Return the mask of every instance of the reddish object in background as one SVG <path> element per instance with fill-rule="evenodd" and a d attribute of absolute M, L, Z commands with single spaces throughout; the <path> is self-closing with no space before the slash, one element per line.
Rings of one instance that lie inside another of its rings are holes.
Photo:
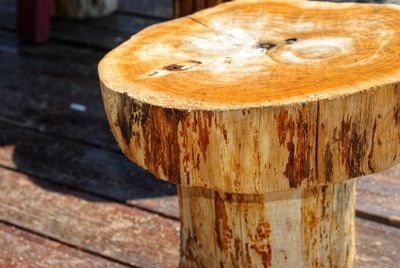
<path fill-rule="evenodd" d="M 21 40 L 36 43 L 42 43 L 47 41 L 48 39 L 50 28 L 50 0 L 17 0 L 17 30 L 18 36 Z"/>

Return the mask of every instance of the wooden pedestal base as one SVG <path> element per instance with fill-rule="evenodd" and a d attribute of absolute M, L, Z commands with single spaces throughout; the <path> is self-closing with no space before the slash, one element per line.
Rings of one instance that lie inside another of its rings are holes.
<path fill-rule="evenodd" d="M 191 187 L 179 186 L 179 192 L 181 227 L 181 267 L 352 267 L 355 254 L 354 226 L 355 178 L 344 182 L 333 184 L 310 190 L 269 193 L 262 195 L 248 195 L 223 193 L 210 190 Z"/>
<path fill-rule="evenodd" d="M 159 178 L 179 185 L 182 228 L 181 267 L 349 267 L 354 264 L 354 178 L 382 171 L 400 162 L 400 34 L 399 24 L 400 9 L 393 5 L 338 4 L 314 1 L 252 0 L 248 1 L 231 1 L 189 16 L 147 28 L 108 54 L 99 64 L 99 74 L 106 111 L 114 136 L 127 157 Z M 186 11 L 215 1 L 176 0 L 180 4 L 192 4 Z M 208 189 L 187 188 L 200 186 Z"/>

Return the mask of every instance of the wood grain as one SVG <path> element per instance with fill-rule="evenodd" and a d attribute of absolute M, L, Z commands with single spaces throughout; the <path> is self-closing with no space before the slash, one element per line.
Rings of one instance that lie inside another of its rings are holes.
<path fill-rule="evenodd" d="M 177 267 L 178 262 L 179 226 L 177 222 L 145 211 L 112 203 L 105 204 L 106 200 L 82 193 L 73 192 L 51 184 L 40 183 L 41 188 L 36 184 L 37 180 L 22 174 L 0 168 L 0 219 L 21 227 L 33 230 L 37 233 L 47 236 L 74 246 L 84 248 L 88 251 L 103 255 L 126 264 L 145 267 Z"/>
<path fill-rule="evenodd" d="M 346 180 L 381 171 L 399 163 L 400 143 L 399 105 L 400 101 L 400 51 L 399 8 L 392 6 L 320 3 L 303 1 L 261 1 L 249 0 L 228 3 L 179 19 L 150 27 L 137 34 L 105 56 L 98 67 L 104 105 L 110 126 L 123 153 L 131 160 L 160 178 L 179 185 L 181 228 L 180 267 L 271 267 L 333 267 L 352 267 L 354 260 L 354 220 L 355 192 L 354 181 Z M 185 14 L 193 12 L 197 6 L 204 8 L 204 1 L 185 1 L 175 5 L 176 11 Z"/>
<path fill-rule="evenodd" d="M 115 268 L 126 267 L 115 262 L 110 261 L 103 258 L 86 253 L 83 251 L 65 245 L 22 230 L 15 227 L 3 224 L 0 224 L 0 267 L 12 267 L 16 268 L 23 267 L 81 267 L 85 268 L 94 267 Z"/>
<path fill-rule="evenodd" d="M 179 188 L 181 223 L 181 267 L 217 267 L 221 266 L 248 267 L 352 267 L 355 255 L 354 240 L 354 201 L 355 187 L 353 179 L 349 181 L 307 191 L 275 192 L 262 195 L 247 195 L 223 193 L 205 189 L 181 186 Z"/>
<path fill-rule="evenodd" d="M 310 188 L 381 171 L 398 163 L 400 129 L 398 119 L 400 61 L 396 61 L 399 32 L 394 23 L 399 19 L 400 9 L 393 6 L 342 4 L 311 2 L 241 1 L 224 4 L 191 16 L 147 28 L 108 54 L 98 66 L 105 106 L 113 133 L 126 156 L 158 177 L 174 183 L 236 193 L 260 193 Z M 359 25 L 368 16 L 368 23 L 379 25 L 375 33 L 374 27 L 344 27 L 333 15 L 332 11 L 343 14 L 341 21 L 348 25 Z M 270 19 L 252 23 L 265 16 Z M 303 13 L 302 20 L 298 20 L 298 12 Z M 283 28 L 282 20 L 289 26 Z"/>
<path fill-rule="evenodd" d="M 162 259 L 171 257 L 169 249 L 174 251 L 174 267 L 176 267 L 179 260 L 179 240 L 177 233 L 179 225 L 176 221 L 173 225 L 166 221 L 157 221 L 158 217 L 141 211 L 141 221 L 130 221 L 133 215 L 137 215 L 137 210 L 105 202 L 89 202 L 84 199 L 94 199 L 89 195 L 85 198 L 75 198 L 73 192 L 53 186 L 44 189 L 26 176 L 20 173 L 0 169 L 1 176 L 0 181 L 1 186 L 0 195 L 1 203 L 0 215 L 1 219 L 67 243 L 123 262 L 149 267 L 148 263 L 143 262 L 149 258 L 154 258 L 154 252 L 148 257 L 148 248 L 163 248 L 159 253 Z M 399 262 L 399 229 L 366 220 L 356 219 L 356 228 L 357 260 L 355 267 L 363 268 L 384 267 L 395 268 Z M 65 246 L 61 247 L 62 254 L 53 247 L 58 242 L 50 242 L 34 235 L 33 241 L 30 235 L 22 237 L 17 233 L 19 238 L 15 238 L 15 232 L 6 230 L 8 234 L 0 235 L 0 240 L 8 239 L 7 246 L 11 243 L 23 243 L 24 247 L 32 246 L 28 253 L 37 252 L 38 256 L 47 256 L 51 254 L 53 262 L 66 253 L 72 263 L 78 255 L 81 263 L 87 260 L 84 253 L 76 253 L 68 251 Z M 165 239 L 160 239 L 159 233 L 143 232 L 149 228 L 159 228 L 155 224 L 159 224 Z M 12 251 L 7 251 L 8 261 L 16 263 L 24 261 L 12 256 Z M 141 243 L 140 252 L 135 250 L 136 243 Z M 142 236 L 135 230 L 143 230 Z M 162 203 L 163 199 L 159 198 L 157 202 Z M 4 257 L 0 249 L 0 256 Z M 93 265 L 98 262 L 92 260 Z M 5 233 L 2 227 L 0 232 Z M 125 228 L 127 223 L 129 228 Z M 141 261 L 137 261 L 140 257 Z"/>
<path fill-rule="evenodd" d="M 400 203 L 400 176 L 396 177 L 385 172 L 381 174 L 377 174 L 363 178 L 360 178 L 357 183 L 357 216 L 395 226 L 399 228 L 400 226 L 400 208 L 398 204 Z M 400 167 L 398 166 L 392 170 L 400 171 Z"/>
<path fill-rule="evenodd" d="M 358 219 L 356 221 L 356 233 L 357 255 L 356 267 L 362 268 L 377 267 L 397 268 L 400 261 L 400 229 L 366 220 Z"/>
<path fill-rule="evenodd" d="M 54 182 L 83 190 L 158 213 L 177 219 L 179 217 L 178 202 L 175 192 L 175 187 L 156 180 L 153 176 L 137 167 L 119 154 L 69 141 L 61 140 L 8 125 L 0 124 L 0 165 L 34 175 Z M 400 167 L 398 166 L 384 173 L 365 177 L 358 180 L 356 209 L 359 216 L 398 226 L 400 215 L 398 204 L 399 181 L 396 176 Z M 92 163 L 94 161 L 98 164 L 95 168 Z M 68 166 L 73 165 L 73 170 Z M 54 154 L 60 157 L 54 158 Z"/>
<path fill-rule="evenodd" d="M 118 150 L 107 124 L 105 116 L 102 112 L 100 94 L 94 89 L 98 83 L 94 80 L 96 75 L 95 64 L 104 53 L 85 48 L 71 47 L 62 44 L 51 43 L 41 46 L 22 46 L 20 55 L 5 52 L 0 63 L 0 76 L 2 80 L 2 98 L 0 98 L 0 118 L 12 124 L 67 138 L 115 150 Z M 2 144 L 15 145 L 17 139 L 20 147 L 8 152 L 7 158 L 11 162 L 4 162 L 4 157 L 2 164 L 12 167 L 16 165 L 15 161 L 19 159 L 17 169 L 64 184 L 77 185 L 82 189 L 126 202 L 143 202 L 147 204 L 160 204 L 152 201 L 154 197 L 146 199 L 139 191 L 148 192 L 140 187 L 136 189 L 136 183 L 146 182 L 146 187 L 155 190 L 162 186 L 158 183 L 151 183 L 153 177 L 145 173 L 140 173 L 140 179 L 136 178 L 128 162 L 121 157 L 110 153 L 103 153 L 99 150 L 88 151 L 86 146 L 49 138 L 9 126 L 8 131 L 2 126 Z M 372 176 L 373 183 L 368 178 L 359 181 L 357 209 L 365 215 L 373 215 L 388 223 L 400 216 L 395 200 L 397 186 L 392 183 L 393 179 L 376 181 Z M 99 155 L 100 161 L 111 161 L 113 166 L 106 170 L 107 165 L 102 165 L 102 173 L 96 172 L 91 164 L 81 157 L 92 153 Z M 67 149 L 71 153 L 67 154 L 78 164 L 74 170 L 67 168 L 53 157 L 53 153 L 62 156 Z M 85 104 L 88 110 L 84 113 L 73 111 L 68 107 L 73 102 Z M 177 208 L 169 210 L 169 214 L 178 217 L 177 200 L 173 202 L 161 203 L 164 207 Z M 388 174 L 386 178 L 394 178 L 399 174 Z M 113 180 L 112 185 L 126 185 L 118 188 L 109 186 Z M 34 156 L 32 159 L 23 156 L 23 153 Z M 32 161 L 35 159 L 46 159 L 39 163 Z M 13 109 L 17 103 L 20 109 Z M 18 159 L 13 159 L 14 151 Z M 154 211 L 162 212 L 154 206 Z M 41 151 L 40 147 L 50 149 Z M 47 93 L 51 85 L 51 94 Z M 53 163 L 47 166 L 44 162 Z M 61 69 L 59 61 L 63 63 Z M 9 72 L 10 67 L 14 72 Z"/>
<path fill-rule="evenodd" d="M 157 180 L 150 174 L 131 163 L 120 154 L 70 141 L 63 140 L 0 123 L 0 166 L 18 170 L 36 177 L 96 194 L 107 198 L 145 209 L 171 217 L 178 217 L 178 204 L 176 198 L 176 191 L 173 185 Z M 155 201 L 162 197 L 164 202 Z M 36 182 L 40 184 L 40 180 Z"/>
<path fill-rule="evenodd" d="M 20 60 L 13 60 L 11 56 L 2 61 L 2 69 L 3 76 L 2 81 L 7 83 L 9 77 L 12 76 L 15 81 L 27 81 L 18 87 L 19 83 L 2 84 L 1 90 L 9 90 L 4 94 L 1 95 L 5 98 L 0 98 L 3 102 L 0 106 L 4 111 L 8 110 L 14 113 L 19 112 L 19 109 L 15 110 L 12 104 L 17 99 L 23 100 L 24 90 L 32 88 L 29 99 L 34 101 L 27 101 L 25 112 L 15 115 L 9 112 L 6 114 L 13 119 L 8 118 L 9 122 L 22 126 L 27 126 L 47 133 L 50 132 L 58 136 L 67 134 L 70 137 L 77 137 L 91 143 L 97 139 L 107 129 L 92 125 L 102 120 L 100 116 L 95 113 L 90 113 L 90 124 L 82 122 L 79 118 L 87 118 L 81 114 L 77 114 L 80 116 L 71 116 L 71 111 L 67 108 L 63 108 L 65 103 L 68 108 L 68 100 L 76 98 L 78 100 L 97 99 L 96 106 L 89 106 L 94 107 L 98 107 L 98 96 L 91 97 L 82 92 L 87 88 L 87 92 L 91 92 L 94 82 L 82 82 L 89 77 L 93 77 L 93 62 L 96 62 L 99 54 L 87 49 L 79 49 L 76 47 L 62 46 L 53 43 L 49 46 L 30 48 L 19 55 Z M 36 139 L 31 140 L 30 135 L 21 135 L 16 132 L 11 131 L 5 136 L 8 136 L 7 141 L 17 145 L 21 145 L 16 155 L 19 160 L 28 159 L 27 155 L 31 154 L 36 158 L 40 159 L 41 146 L 50 149 L 43 151 L 47 154 L 46 158 L 49 164 L 47 167 L 51 167 L 55 160 L 51 158 L 51 152 L 60 156 L 68 150 L 70 145 L 74 149 L 70 156 L 75 159 L 76 163 L 84 163 L 76 170 L 67 170 L 63 168 L 61 164 L 52 167 L 51 173 L 46 175 L 46 163 L 18 161 L 18 164 L 27 171 L 43 175 L 43 178 L 50 179 L 56 182 L 61 183 L 65 182 L 69 185 L 74 185 L 79 189 L 82 185 L 85 190 L 104 194 L 104 196 L 116 196 L 110 192 L 117 192 L 116 188 L 107 190 L 105 184 L 97 184 L 93 179 L 97 173 L 93 168 L 85 167 L 85 154 L 86 149 L 80 150 L 76 150 L 78 145 L 73 146 L 68 141 L 64 147 L 59 145 L 65 141 L 59 140 L 58 145 L 52 146 L 53 143 L 57 144 L 56 139 L 45 137 L 42 139 Z M 358 241 L 357 246 L 363 257 L 358 259 L 358 267 L 376 267 L 380 266 L 391 267 L 396 267 L 399 262 L 396 258 L 399 254 L 395 250 L 399 248 L 398 241 L 398 235 L 395 228 L 390 229 L 384 225 L 371 223 L 369 221 L 357 220 Z M 117 34 L 120 30 L 113 29 L 121 29 L 117 19 L 105 20 L 99 23 L 99 27 L 103 27 L 107 25 L 107 21 L 111 22 L 110 27 L 112 34 L 102 31 L 100 34 L 96 25 L 88 27 L 83 40 L 85 43 L 80 43 L 79 31 L 70 33 L 67 32 L 75 27 L 69 26 L 64 28 L 65 32 L 60 31 L 58 40 L 69 40 L 78 44 L 96 44 L 96 42 L 102 46 L 110 48 L 116 44 L 118 44 L 123 36 L 129 37 L 129 29 L 126 27 L 126 34 L 122 35 Z M 385 208 L 382 211 L 384 217 L 390 215 L 392 220 L 397 208 L 395 202 L 391 203 L 390 200 L 396 200 L 396 185 L 391 178 L 389 181 L 369 182 L 360 190 L 367 193 L 367 197 L 362 200 L 364 207 L 368 208 L 367 201 L 374 205 L 374 209 L 379 213 L 379 203 Z M 176 218 L 178 214 L 176 196 L 165 198 L 160 196 L 138 201 L 143 201 L 151 207 L 155 207 L 155 211 L 160 214 L 171 215 Z M 11 167 L 15 167 L 13 156 L 15 147 L 7 145 L 1 148 L 3 155 L 7 157 L 7 163 Z M 89 129 L 90 134 L 86 135 L 72 129 L 63 127 L 62 123 L 57 123 L 70 121 L 75 123 L 69 125 L 76 126 L 77 122 L 82 123 L 80 131 Z M 3 16 L 3 12 L 8 11 L 0 7 L 0 26 L 4 23 L 6 28 L 12 29 L 13 20 L 12 17 Z M 47 191 L 56 191 L 61 187 L 48 187 L 39 180 L 31 177 L 35 187 L 43 187 Z M 57 120 L 50 120 L 50 113 L 45 112 L 47 105 L 51 106 L 53 110 L 52 114 L 57 113 Z M 29 252 L 45 252 L 42 254 L 47 254 L 48 250 L 41 247 L 35 251 L 36 244 L 33 245 Z M 46 89 L 51 85 L 58 85 L 51 88 L 51 92 L 59 92 L 49 97 L 46 91 L 40 91 L 41 88 Z M 43 219 L 50 228 L 49 232 L 57 232 L 57 227 L 52 227 L 54 222 Z M 17 192 L 12 193 L 17 194 L 18 198 L 29 199 L 29 193 Z M 121 174 L 130 170 L 117 165 L 119 171 L 113 174 Z M 70 221 L 71 225 L 67 224 L 65 228 L 76 230 L 75 221 Z M 31 225 L 34 223 L 26 221 L 26 226 L 34 231 L 37 226 Z M 117 189 L 122 196 L 133 189 L 124 189 Z M 61 84 L 56 79 L 65 76 L 65 71 L 68 77 Z M 75 197 L 80 195 L 63 189 L 63 193 L 68 193 Z M 116 256 L 111 253 L 110 254 L 98 251 L 97 253 L 109 256 Z M 129 20 L 124 20 L 125 15 L 117 17 L 128 24 Z M 40 208 L 44 211 L 37 214 L 41 215 L 47 213 L 44 206 Z M 16 139 L 26 139 L 27 142 L 15 142 Z M 62 93 L 65 92 L 71 93 L 70 97 L 65 97 Z M 93 199 L 91 195 L 86 195 L 83 199 Z M 65 241 L 69 240 L 71 233 L 64 237 Z M 28 82 L 35 76 L 40 77 L 32 82 Z M 65 85 L 60 91 L 55 90 L 61 85 Z M 100 40 L 110 37 L 108 43 Z M 52 247 L 52 256 L 58 255 Z M 10 69 L 16 71 L 14 76 L 9 71 Z M 39 144 L 30 144 L 29 141 L 34 141 Z M 57 62 L 63 62 L 65 67 L 63 67 Z M 85 178 L 89 178 L 91 182 L 85 182 Z M 96 232 L 96 228 L 92 228 L 90 232 Z M 6 65 L 13 61 L 10 68 Z M 114 163 L 122 161 L 121 157 L 117 157 L 119 160 Z M 37 111 L 43 111 L 38 117 Z M 127 254 L 133 258 L 131 254 L 135 253 L 128 252 Z M 54 125 L 58 126 L 58 130 L 53 128 Z M 96 144 L 104 144 L 104 140 Z M 95 153 L 102 155 L 100 150 Z M 128 181 L 130 176 L 124 176 Z M 22 210 L 19 212 L 23 215 L 25 212 Z M 107 207 L 109 203 L 102 203 Z M 366 221 L 366 225 L 359 224 Z M 51 237 L 58 238 L 57 234 Z M 20 243 L 27 244 L 26 240 Z M 46 242 L 40 243 L 49 246 Z M 111 140 L 107 138 L 110 144 L 112 144 Z M 138 19 L 134 16 L 131 20 Z M 7 10 L 13 11 L 13 7 Z M 15 139 L 10 138 L 14 134 Z M 84 244 L 81 248 L 87 248 Z M 45 97 L 45 99 L 40 99 L 40 97 Z M 65 176 L 68 178 L 64 182 Z M 375 227 L 370 228 L 370 224 Z M 96 112 L 100 109 L 95 108 Z M 175 204 L 170 207 L 169 204 Z M 58 46 L 58 50 L 54 47 Z M 6 55 L 2 53 L 2 57 Z M 25 158 L 22 154 L 26 154 Z M 55 213 L 53 217 L 57 217 Z M 70 258 L 74 259 L 70 254 Z M 80 153 L 82 158 L 79 157 Z"/>

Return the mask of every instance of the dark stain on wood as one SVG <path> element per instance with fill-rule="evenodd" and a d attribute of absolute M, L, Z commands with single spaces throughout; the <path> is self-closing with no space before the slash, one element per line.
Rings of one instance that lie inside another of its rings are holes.
<path fill-rule="evenodd" d="M 125 93 L 121 95 L 120 100 L 118 111 L 116 124 L 119 128 L 121 133 L 121 135 L 127 147 L 130 145 L 130 141 L 133 133 L 133 126 L 132 117 L 134 113 L 134 107 L 131 106 L 130 103 L 128 95 Z"/>
<path fill-rule="evenodd" d="M 263 267 L 269 267 L 271 266 L 272 258 L 272 250 L 271 248 L 269 239 L 271 231 L 270 226 L 267 222 L 264 221 L 259 224 L 256 229 L 255 236 L 250 236 L 252 241 L 252 243 L 251 248 L 255 250 L 260 256 L 263 264 Z"/>
<path fill-rule="evenodd" d="M 397 126 L 400 122 L 400 97 L 397 99 L 399 99 L 397 104 L 394 110 L 394 119 Z"/>
<path fill-rule="evenodd" d="M 310 165 L 311 151 L 311 147 L 308 140 L 310 134 L 308 120 L 304 117 L 302 112 L 299 112 L 299 117 L 297 123 L 297 141 L 296 160 L 296 164 L 297 174 L 300 178 L 300 180 L 307 179 L 310 175 Z M 296 186 L 300 184 L 301 180 L 300 182 L 296 182 L 297 184 Z"/>
<path fill-rule="evenodd" d="M 226 251 L 230 249 L 230 242 L 233 236 L 231 228 L 229 226 L 228 221 L 228 217 L 225 208 L 224 200 L 223 199 L 217 191 L 215 194 L 215 226 L 217 245 L 221 250 Z"/>
<path fill-rule="evenodd" d="M 327 191 L 328 187 L 327 185 L 323 185 L 322 187 L 321 185 L 321 191 L 322 199 L 321 197 L 322 209 L 322 215 L 321 213 L 322 218 L 327 218 L 328 216 L 326 207 L 329 206 L 329 199 L 327 199 Z"/>
<path fill-rule="evenodd" d="M 298 41 L 298 39 L 296 38 L 289 38 L 285 40 L 285 43 L 288 44 L 292 44 Z"/>
<path fill-rule="evenodd" d="M 183 65 L 175 64 L 170 64 L 172 65 L 168 65 L 164 67 L 162 68 L 169 71 L 182 71 L 184 66 Z"/>
<path fill-rule="evenodd" d="M 243 254 L 242 244 L 240 239 L 239 238 L 235 238 L 234 243 L 235 248 L 235 252 L 234 256 L 237 256 L 233 258 L 236 259 L 234 260 L 238 261 L 240 260 L 240 256 L 244 255 Z M 239 265 L 235 266 L 237 267 L 241 266 Z"/>
<path fill-rule="evenodd" d="M 224 138 L 226 144 L 228 144 L 228 140 L 227 131 L 224 124 L 222 123 L 218 124 L 216 118 L 215 118 L 214 122 L 217 127 L 220 131 Z"/>
<path fill-rule="evenodd" d="M 294 143 L 291 141 L 287 143 L 287 148 L 289 152 L 289 155 L 284 174 L 289 180 L 290 187 L 295 188 L 301 183 L 301 182 L 300 178 L 296 176 L 296 166 L 295 159 L 294 155 L 295 147 Z"/>
<path fill-rule="evenodd" d="M 337 135 L 337 130 L 335 127 L 334 140 L 338 142 L 338 148 L 340 155 L 341 153 L 341 158 L 342 164 L 346 164 L 348 160 L 348 154 L 350 135 L 350 131 L 351 127 L 352 117 L 348 117 L 345 119 L 343 118 L 341 123 L 341 127 L 339 132 Z"/>
<path fill-rule="evenodd" d="M 196 256 L 196 248 L 197 244 L 198 244 L 196 235 L 191 232 L 190 233 L 190 228 L 188 232 L 188 237 L 185 241 L 186 243 L 181 242 L 180 255 L 185 257 L 181 257 L 181 259 L 185 260 L 181 263 L 196 263 L 198 260 Z"/>
<path fill-rule="evenodd" d="M 119 99 L 117 121 L 122 137 L 128 146 L 134 136 L 138 147 L 140 146 L 140 138 L 139 133 L 134 133 L 134 126 L 137 125 L 142 129 L 144 144 L 145 167 L 156 175 L 160 177 L 160 173 L 159 169 L 161 168 L 162 172 L 172 183 L 180 183 L 180 150 L 178 142 L 178 129 L 180 122 L 182 122 L 186 116 L 184 111 L 168 109 L 164 109 L 157 107 L 152 107 L 148 104 L 140 103 L 134 101 L 126 94 L 121 94 Z"/>
<path fill-rule="evenodd" d="M 176 183 L 180 183 L 180 148 L 178 142 L 178 131 L 179 123 L 183 121 L 185 115 L 184 111 L 168 109 L 163 109 L 158 107 L 153 109 L 152 114 L 144 128 L 145 150 L 145 161 L 149 166 L 154 165 L 155 171 L 159 167 L 163 168 L 163 173 L 167 176 L 170 182 Z"/>
<path fill-rule="evenodd" d="M 400 122 L 400 84 L 397 84 L 395 90 L 395 95 L 397 96 L 397 100 L 396 105 L 394 109 L 394 120 L 396 125 L 398 125 Z"/>
<path fill-rule="evenodd" d="M 283 145 L 286 139 L 286 134 L 289 128 L 287 127 L 290 126 L 290 128 L 293 124 L 292 118 L 288 124 L 288 111 L 286 110 L 282 110 L 279 114 L 276 119 L 278 126 L 278 136 L 279 142 L 281 146 Z"/>
<path fill-rule="evenodd" d="M 296 123 L 291 114 L 289 117 L 288 111 L 282 110 L 276 118 L 278 127 L 278 138 L 281 146 L 286 142 L 286 147 L 289 153 L 288 160 L 285 169 L 284 174 L 289 180 L 290 188 L 296 188 L 300 185 L 302 180 L 310 177 L 310 169 L 311 147 L 308 140 L 310 132 L 307 118 L 303 114 L 301 110 Z M 294 137 L 296 133 L 297 143 L 294 143 Z"/>
<path fill-rule="evenodd" d="M 354 125 L 353 126 L 349 147 L 348 156 L 348 173 L 351 178 L 359 176 L 364 175 L 364 172 L 362 170 L 362 161 L 365 156 L 366 146 L 366 130 L 364 130 L 362 134 L 358 134 L 358 133 Z"/>
<path fill-rule="evenodd" d="M 164 70 L 173 71 L 185 71 L 193 68 L 201 64 L 203 62 L 195 60 L 194 60 L 190 60 L 184 63 L 178 64 L 171 64 L 163 67 Z"/>
<path fill-rule="evenodd" d="M 206 159 L 207 148 L 210 142 L 209 135 L 212 122 L 212 112 L 206 111 L 205 111 L 198 115 L 197 120 L 197 124 L 199 136 L 199 141 L 198 141 L 200 149 L 202 153 L 203 158 Z"/>
<path fill-rule="evenodd" d="M 329 142 L 326 146 L 324 154 L 324 166 L 325 180 L 326 182 L 330 182 L 332 181 L 333 171 L 333 167 L 332 154 L 330 146 L 330 144 Z"/>
<path fill-rule="evenodd" d="M 372 163 L 372 159 L 374 152 L 375 136 L 377 124 L 376 119 L 375 120 L 373 128 L 371 143 L 371 147 L 370 151 L 368 155 L 368 167 L 372 173 L 375 173 Z"/>
<path fill-rule="evenodd" d="M 259 48 L 269 50 L 276 47 L 277 45 L 271 42 L 261 42 L 257 44 L 256 47 L 257 48 Z"/>
<path fill-rule="evenodd" d="M 245 243 L 245 250 L 244 263 L 244 267 L 247 268 L 251 268 L 253 267 L 250 253 L 250 247 L 249 243 Z"/>

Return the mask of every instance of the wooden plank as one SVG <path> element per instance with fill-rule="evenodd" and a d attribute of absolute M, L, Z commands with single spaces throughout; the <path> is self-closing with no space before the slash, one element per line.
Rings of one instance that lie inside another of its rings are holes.
<path fill-rule="evenodd" d="M 357 215 L 361 217 L 377 221 L 398 227 L 400 227 L 400 166 L 396 166 L 387 172 L 373 175 L 358 179 L 357 186 Z"/>
<path fill-rule="evenodd" d="M 361 268 L 373 268 L 377 267 L 394 268 L 398 268 L 400 263 L 400 229 L 366 220 L 358 219 L 356 221 L 356 236 L 357 258 L 356 267 Z"/>
<path fill-rule="evenodd" d="M 109 197 L 119 201 L 138 206 L 158 213 L 162 213 L 170 217 L 178 218 L 177 205 L 174 186 L 158 180 L 150 174 L 131 163 L 122 155 L 68 141 L 64 141 L 11 126 L 0 124 L 0 163 L 5 166 L 16 169 L 63 184 L 77 187 L 84 190 Z M 400 181 L 395 179 L 395 175 L 383 174 L 359 179 L 358 183 L 357 206 L 357 211 L 363 215 L 371 214 L 386 220 L 386 223 L 398 224 L 400 215 L 399 203 Z M 171 196 L 163 202 L 155 201 L 161 196 Z M 93 167 L 93 162 L 99 164 Z M 399 170 L 400 166 L 392 170 Z M 122 186 L 116 189 L 115 185 Z M 54 159 L 54 155 L 59 156 Z"/>
<path fill-rule="evenodd" d="M 114 139 L 111 134 L 105 116 L 98 83 L 96 79 L 97 73 L 97 63 L 103 53 L 60 45 L 50 43 L 40 47 L 23 46 L 19 55 L 9 54 L 4 54 L 0 63 L 0 78 L 2 82 L 0 104 L 0 119 L 24 126 L 47 132 L 113 149 L 119 150 Z M 71 110 L 73 103 L 83 105 L 85 110 Z"/>
<path fill-rule="evenodd" d="M 74 48 L 67 46 L 51 43 L 45 46 L 38 47 L 24 46 L 20 56 L 10 55 L 5 55 L 0 63 L 2 86 L 1 91 L 3 96 L 0 100 L 0 117 L 6 121 L 50 133 L 118 150 L 114 140 L 110 133 L 105 118 L 99 93 L 95 79 L 96 75 L 96 65 L 103 53 L 81 48 Z M 358 207 L 363 206 L 362 212 L 366 215 L 370 212 L 369 207 L 374 209 L 374 216 L 381 212 L 379 205 L 374 207 L 375 198 L 363 198 L 364 194 L 358 193 Z M 392 213 L 383 215 L 392 222 L 400 214 L 392 202 L 393 198 L 388 196 L 386 204 L 392 207 Z M 84 113 L 69 109 L 72 103 L 84 104 L 87 109 Z M 372 191 L 379 195 L 388 195 L 385 193 L 379 193 L 382 186 L 373 188 L 369 187 L 368 192 Z M 144 204 L 155 204 L 150 200 L 144 199 Z M 8 72 L 10 65 L 13 70 L 13 74 Z M 135 203 L 141 199 L 134 199 Z M 18 105 L 19 109 L 13 109 Z M 178 216 L 173 213 L 173 217 Z M 168 203 L 167 207 L 171 207 Z"/>
<path fill-rule="evenodd" d="M 172 18 L 172 0 L 134 0 L 136 1 L 128 0 L 119 0 L 119 4 L 118 11 L 126 12 L 134 14 L 138 14 L 163 18 Z"/>
<path fill-rule="evenodd" d="M 2 82 L 0 104 L 0 119 L 10 123 L 67 138 L 101 146 L 115 150 L 119 150 L 114 139 L 111 134 L 103 110 L 100 93 L 96 79 L 97 74 L 96 67 L 98 61 L 103 53 L 81 48 L 75 48 L 58 44 L 50 43 L 40 47 L 24 46 L 18 56 L 6 54 L 0 64 L 0 78 Z M 78 185 L 82 189 L 105 195 L 115 199 L 158 211 L 150 197 L 154 197 L 155 188 L 164 195 L 175 194 L 175 188 L 165 183 L 160 182 L 147 173 L 132 164 L 122 156 L 91 149 L 80 145 L 48 138 L 28 132 L 15 133 L 15 129 L 8 127 L 8 131 L 1 131 L 2 144 L 14 145 L 16 150 L 4 156 L 9 162 L 3 164 L 9 167 L 13 167 L 42 177 L 55 179 L 59 182 L 70 185 Z M 102 163 L 98 172 L 93 164 L 81 158 L 88 155 L 97 156 L 97 161 Z M 73 103 L 83 105 L 87 109 L 83 112 L 70 109 Z M 123 186 L 118 190 L 112 186 L 113 182 Z M 76 167 L 71 169 L 64 163 L 70 163 Z M 170 203 L 165 203 L 163 209 L 171 207 Z M 13 72 L 9 73 L 8 68 L 12 68 Z M 54 159 L 55 154 L 60 157 Z M 172 212 L 174 218 L 178 216 Z M 17 140 L 13 137 L 21 137 Z M 29 159 L 28 155 L 34 156 Z M 142 188 L 147 187 L 150 191 Z"/>
<path fill-rule="evenodd" d="M 61 243 L 33 234 L 12 226 L 0 223 L 0 267 L 57 267 L 65 265 L 69 267 L 114 267 L 116 268 L 125 266 L 71 247 Z"/>
<path fill-rule="evenodd" d="M 179 227 L 178 222 L 164 218 L 132 208 L 107 202 L 89 195 L 74 193 L 65 189 L 61 189 L 51 184 L 37 184 L 37 180 L 20 173 L 7 170 L 0 169 L 0 219 L 23 227 L 75 246 L 132 264 L 148 267 L 160 266 L 167 267 L 176 267 L 178 260 L 179 239 L 178 235 Z M 357 219 L 357 267 L 396 267 L 400 260 L 400 229 L 360 219 Z"/>
<path fill-rule="evenodd" d="M 69 191 L 51 184 L 45 184 L 32 177 L 19 173 L 0 168 L 0 220 L 28 229 L 63 242 L 107 257 L 128 264 L 145 267 L 177 267 L 179 251 L 179 222 L 137 209 L 113 203 L 106 200 L 82 193 Z"/>
<path fill-rule="evenodd" d="M 0 124 L 0 165 L 14 169 L 61 184 L 77 188 L 123 202 L 177 218 L 177 210 L 176 191 L 174 185 L 155 179 L 152 175 L 132 163 L 120 154 L 64 140 L 58 139 L 28 131 L 16 127 Z M 160 202 L 155 202 L 160 197 L 167 197 L 173 196 Z M 41 184 L 39 179 L 36 183 Z"/>

